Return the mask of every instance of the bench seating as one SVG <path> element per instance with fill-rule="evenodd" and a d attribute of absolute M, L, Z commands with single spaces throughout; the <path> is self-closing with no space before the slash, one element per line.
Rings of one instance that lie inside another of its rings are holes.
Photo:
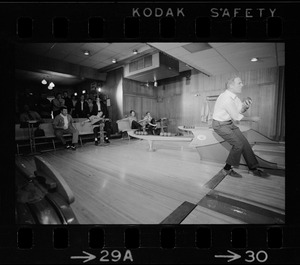
<path fill-rule="evenodd" d="M 124 133 L 127 133 L 128 137 L 129 140 L 130 138 L 128 134 L 128 131 L 133 130 L 130 128 L 130 124 L 129 120 L 117 120 L 116 122 L 118 127 L 118 131 L 121 132 L 122 132 L 122 137 Z"/>
<path fill-rule="evenodd" d="M 55 143 L 59 142 L 55 135 L 52 123 L 41 123 L 40 128 L 44 130 L 45 136 L 34 137 L 33 141 L 34 141 L 33 145 L 37 146 L 39 145 L 52 144 L 53 149 L 56 150 L 56 146 Z M 75 128 L 79 131 L 79 137 L 80 145 L 83 146 L 82 140 L 88 138 L 94 138 L 93 127 L 89 121 L 82 126 L 82 121 L 87 120 L 83 118 L 77 118 L 73 124 Z M 17 149 L 17 154 L 20 155 L 20 150 L 19 150 L 21 146 L 30 146 L 29 128 L 20 128 L 20 124 L 15 124 L 15 138 Z M 64 134 L 64 137 L 72 137 L 72 134 Z"/>

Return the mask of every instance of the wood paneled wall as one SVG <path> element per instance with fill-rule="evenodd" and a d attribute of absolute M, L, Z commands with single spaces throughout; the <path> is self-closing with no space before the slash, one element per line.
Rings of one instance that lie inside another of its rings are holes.
<path fill-rule="evenodd" d="M 123 92 L 122 107 L 123 112 L 112 107 L 112 112 L 117 112 L 112 116 L 116 120 L 128 115 L 131 108 L 136 111 L 138 120 L 142 118 L 146 111 L 150 111 L 153 117 L 158 118 L 165 117 L 169 118 L 169 131 L 174 133 L 177 132 L 177 126 L 182 125 L 191 126 L 201 124 L 201 110 L 206 102 L 206 96 L 218 95 L 225 90 L 225 86 L 230 74 L 209 77 L 193 70 L 189 80 L 184 73 L 178 77 L 161 81 L 159 87 L 147 87 L 138 82 L 129 79 L 123 78 L 122 85 Z M 248 110 L 247 115 L 261 117 L 260 121 L 256 123 L 248 122 L 248 125 L 267 136 L 272 138 L 274 134 L 274 123 L 276 107 L 275 104 L 275 90 L 277 75 L 277 68 L 269 68 L 265 69 L 253 70 L 238 73 L 244 83 L 243 92 L 238 96 L 242 99 L 248 96 L 253 99 L 253 106 Z M 121 77 L 121 71 L 117 73 L 112 73 L 108 74 L 106 85 L 111 91 L 110 96 L 112 100 L 112 106 L 117 98 L 112 95 L 116 94 L 116 83 Z M 209 104 L 212 113 L 214 104 Z"/>
<path fill-rule="evenodd" d="M 123 115 L 129 115 L 130 110 L 135 110 L 138 119 L 142 119 L 147 111 L 149 111 L 153 117 L 158 118 L 157 90 L 150 86 L 148 87 L 141 83 L 136 81 L 124 78 L 123 81 Z"/>
<path fill-rule="evenodd" d="M 174 82 L 169 82 L 163 85 L 158 88 L 158 117 L 167 116 L 170 120 L 170 128 L 174 133 L 179 125 L 187 125 L 185 126 L 197 125 L 201 123 L 201 109 L 205 103 L 207 96 L 218 95 L 225 90 L 225 86 L 226 82 L 230 76 L 229 74 L 211 77 L 198 73 L 193 72 L 189 81 L 185 76 Z M 244 83 L 243 92 L 238 96 L 242 99 L 248 96 L 253 99 L 253 105 L 248 111 L 247 115 L 252 116 L 258 116 L 262 119 L 256 123 L 247 123 L 254 129 L 269 137 L 274 136 L 274 130 L 273 126 L 274 122 L 276 106 L 275 105 L 275 91 L 277 68 L 269 68 L 238 73 Z M 213 110 L 213 104 L 209 104 L 212 112 Z"/>

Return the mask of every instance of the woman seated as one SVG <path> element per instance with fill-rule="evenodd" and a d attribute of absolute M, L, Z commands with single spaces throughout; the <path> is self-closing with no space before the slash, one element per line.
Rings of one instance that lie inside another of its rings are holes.
<path fill-rule="evenodd" d="M 138 122 L 138 123 L 142 125 L 143 130 L 145 130 L 149 133 L 147 134 L 151 134 L 153 135 L 158 133 L 156 131 L 157 125 L 154 118 L 152 118 L 150 112 L 146 112 L 146 114 L 144 118 Z"/>
<path fill-rule="evenodd" d="M 142 125 L 141 124 L 137 122 L 136 114 L 134 110 L 130 110 L 130 116 L 122 119 L 124 121 L 129 121 L 129 125 L 131 129 L 142 129 Z"/>

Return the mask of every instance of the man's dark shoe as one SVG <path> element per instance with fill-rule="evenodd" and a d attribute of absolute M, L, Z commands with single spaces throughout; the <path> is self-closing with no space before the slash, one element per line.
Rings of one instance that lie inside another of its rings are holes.
<path fill-rule="evenodd" d="M 99 142 L 97 141 L 95 141 L 95 145 L 98 146 Z"/>
<path fill-rule="evenodd" d="M 70 149 L 72 147 L 70 145 L 66 145 L 65 147 L 66 149 Z"/>
<path fill-rule="evenodd" d="M 71 149 L 74 150 L 76 150 L 76 146 L 75 145 L 71 145 Z"/>
<path fill-rule="evenodd" d="M 256 169 L 248 171 L 255 176 L 262 177 L 268 177 L 269 175 L 269 174 L 265 172 L 260 169 Z"/>

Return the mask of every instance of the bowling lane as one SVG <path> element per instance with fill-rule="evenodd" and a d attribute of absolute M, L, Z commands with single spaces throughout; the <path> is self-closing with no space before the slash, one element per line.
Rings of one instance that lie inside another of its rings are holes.
<path fill-rule="evenodd" d="M 267 178 L 260 178 L 250 175 L 247 170 L 237 169 L 244 177 L 240 179 L 227 176 L 223 178 L 215 177 L 224 164 L 201 161 L 196 150 L 189 147 L 184 143 L 159 142 L 155 152 L 148 152 L 148 141 L 136 139 L 127 140 L 117 139 L 111 141 L 111 145 L 95 147 L 93 143 L 87 143 L 76 151 L 68 150 L 61 150 L 42 154 L 41 156 L 60 172 L 74 193 L 75 201 L 71 206 L 80 224 L 150 224 L 169 223 L 178 224 L 192 223 L 196 224 L 257 223 L 284 223 L 285 177 L 273 175 Z M 29 157 L 22 157 L 24 163 L 34 169 L 33 156 Z M 242 213 L 248 212 L 247 218 L 242 219 L 238 212 Z"/>
<path fill-rule="evenodd" d="M 181 223 L 184 224 L 196 224 L 201 223 L 205 224 L 209 220 L 213 220 L 217 223 L 223 220 L 225 224 L 227 222 L 254 224 L 285 224 L 285 180 L 282 176 L 272 175 L 266 178 L 256 177 L 250 174 L 245 170 L 236 170 L 243 175 L 243 178 L 235 178 L 227 176 L 223 179 L 205 196 L 197 203 L 197 207 L 191 211 Z"/>
<path fill-rule="evenodd" d="M 63 150 L 41 154 L 43 158 L 59 171 L 74 193 L 75 201 L 71 206 L 81 224 L 159 224 L 185 201 L 195 204 L 206 195 L 207 190 L 202 188 L 205 183 L 210 180 L 213 171 L 219 171 L 219 164 L 209 164 L 199 163 L 199 157 L 195 151 L 185 151 L 177 146 L 172 149 L 161 146 L 156 152 L 147 152 L 147 141 L 118 139 L 111 141 L 110 145 L 96 147 L 92 144 L 86 144 L 83 148 L 79 148 L 75 151 L 69 150 Z"/>
<path fill-rule="evenodd" d="M 284 213 L 285 209 L 285 178 L 281 176 L 271 175 L 265 178 L 253 176 L 252 174 L 248 174 L 248 170 L 240 170 L 239 173 L 243 174 L 243 178 L 238 179 L 227 177 L 215 188 L 215 190 L 228 195 L 239 200 L 244 200 L 252 204 L 258 205 L 262 208 L 270 209 L 273 211 L 280 213 Z"/>

